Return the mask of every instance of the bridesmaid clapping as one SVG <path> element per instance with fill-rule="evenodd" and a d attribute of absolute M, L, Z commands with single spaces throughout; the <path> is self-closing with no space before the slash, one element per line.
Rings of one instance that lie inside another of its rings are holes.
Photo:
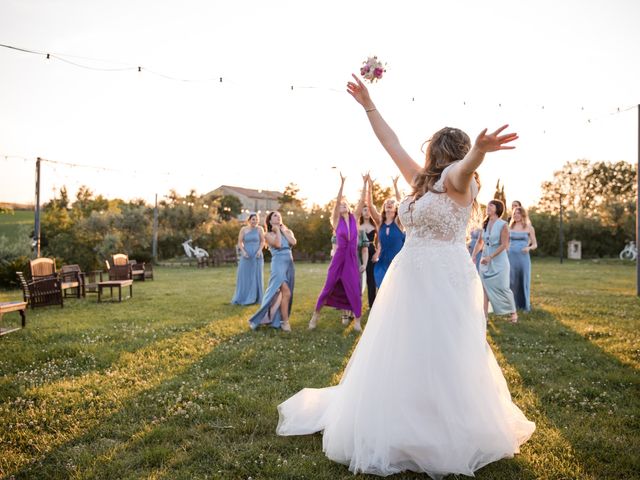
<path fill-rule="evenodd" d="M 251 213 L 247 220 L 247 225 L 242 228 L 239 233 L 238 242 L 237 246 L 241 254 L 238 265 L 236 289 L 231 303 L 241 305 L 249 305 L 262 302 L 263 292 L 263 273 L 264 261 L 262 251 L 265 241 L 265 236 L 263 228 L 258 225 L 259 219 L 257 213 Z"/>
<path fill-rule="evenodd" d="M 295 280 L 295 271 L 291 249 L 297 242 L 293 232 L 282 223 L 282 216 L 278 211 L 268 213 L 266 221 L 267 232 L 264 237 L 272 255 L 270 279 L 259 310 L 249 319 L 250 329 L 255 330 L 261 325 L 269 325 L 275 328 L 279 328 L 286 333 L 291 331 L 289 320 L 292 305 Z"/>

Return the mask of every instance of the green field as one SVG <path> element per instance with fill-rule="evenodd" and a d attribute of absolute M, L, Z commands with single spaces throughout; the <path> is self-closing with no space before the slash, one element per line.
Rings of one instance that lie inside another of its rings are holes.
<path fill-rule="evenodd" d="M 97 304 L 95 296 L 82 300 L 68 300 L 63 309 L 52 307 L 28 312 L 28 328 L 0 338 L 0 478 L 139 479 L 353 479 L 347 468 L 324 458 L 321 435 L 282 438 L 275 435 L 276 405 L 305 386 L 323 387 L 336 382 L 359 336 L 350 329 L 345 331 L 336 312 L 324 313 L 317 331 L 305 330 L 326 270 L 326 265 L 298 264 L 291 335 L 269 330 L 250 332 L 245 321 L 256 308 L 231 306 L 235 269 L 157 268 L 155 281 L 134 284 L 134 297 L 122 303 Z M 538 428 L 519 456 L 489 465 L 477 473 L 478 479 L 640 479 L 640 301 L 635 296 L 635 270 L 631 265 L 586 261 L 561 265 L 550 261 L 533 262 L 533 311 L 515 325 L 493 317 L 488 335 L 517 403 Z M 19 299 L 20 293 L 0 291 L 0 300 Z M 403 474 L 388 478 L 428 478 L 424 475 Z M 5 324 L 19 322 L 16 313 L 4 318 Z"/>
<path fill-rule="evenodd" d="M 9 240 L 14 240 L 17 238 L 21 231 L 26 231 L 26 236 L 33 230 L 34 220 L 34 211 L 14 210 L 12 214 L 0 214 L 0 236 L 6 236 Z"/>

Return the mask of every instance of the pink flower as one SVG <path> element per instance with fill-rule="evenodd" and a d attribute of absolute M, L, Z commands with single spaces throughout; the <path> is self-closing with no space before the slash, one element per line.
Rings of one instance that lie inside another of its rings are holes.
<path fill-rule="evenodd" d="M 373 73 L 376 78 L 381 78 L 384 70 L 382 68 L 378 67 L 376 68 L 375 68 Z"/>

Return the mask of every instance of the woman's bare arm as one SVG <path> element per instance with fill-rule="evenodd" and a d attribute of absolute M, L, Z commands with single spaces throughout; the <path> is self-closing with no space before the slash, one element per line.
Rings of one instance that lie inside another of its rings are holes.
<path fill-rule="evenodd" d="M 366 87 L 359 79 L 356 75 L 352 75 L 355 82 L 348 82 L 347 87 L 347 92 L 360 104 L 364 107 L 371 126 L 376 136 L 383 147 L 391 157 L 407 182 L 411 185 L 414 178 L 420 170 L 420 166 L 412 159 L 401 145 L 397 136 L 383 118 L 373 102 Z"/>

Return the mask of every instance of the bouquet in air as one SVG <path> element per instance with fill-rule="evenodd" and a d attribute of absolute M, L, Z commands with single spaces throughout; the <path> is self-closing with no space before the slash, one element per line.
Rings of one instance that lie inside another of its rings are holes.
<path fill-rule="evenodd" d="M 360 70 L 361 76 L 370 83 L 374 82 L 381 79 L 383 75 L 386 71 L 386 65 L 379 60 L 376 55 L 372 57 L 368 57 L 366 61 L 364 61 L 362 66 Z"/>

